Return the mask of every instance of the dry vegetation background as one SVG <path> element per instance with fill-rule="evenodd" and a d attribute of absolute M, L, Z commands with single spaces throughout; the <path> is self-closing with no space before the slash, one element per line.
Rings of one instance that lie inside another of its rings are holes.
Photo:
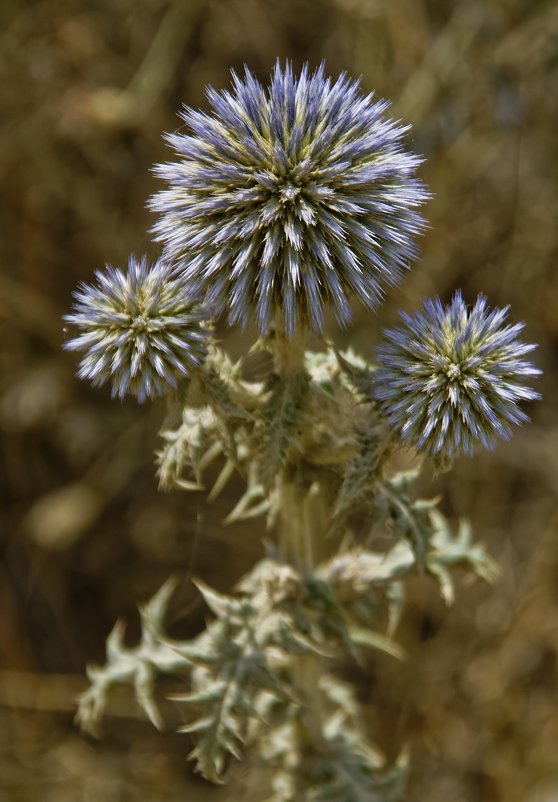
<path fill-rule="evenodd" d="M 448 513 L 468 516 L 503 568 L 502 580 L 493 588 L 461 582 L 457 606 L 448 612 L 426 582 L 416 583 L 401 636 L 409 655 L 405 664 L 375 658 L 367 673 L 354 673 L 372 730 L 390 754 L 405 737 L 414 756 L 408 802 L 552 802 L 558 801 L 558 394 L 556 369 L 558 332 L 558 4 L 531 0 L 43 0 L 0 0 L 0 746 L 0 802 L 108 802 L 126 800 L 223 800 L 227 795 L 192 776 L 183 759 L 190 743 L 173 732 L 180 713 L 161 694 L 170 729 L 159 736 L 144 722 L 126 692 L 115 700 L 100 744 L 81 737 L 72 725 L 73 696 L 85 686 L 84 663 L 103 659 L 105 637 L 118 615 L 131 618 L 130 638 L 137 630 L 133 604 L 150 596 L 171 572 L 184 579 L 173 609 L 176 632 L 195 633 L 203 624 L 204 612 L 188 579 L 193 574 L 220 588 L 230 588 L 259 554 L 258 527 L 219 527 L 235 491 L 209 508 L 200 495 L 157 494 L 152 458 L 165 404 L 112 403 L 106 392 L 94 391 L 74 379 L 75 355 L 64 354 L 61 316 L 70 306 L 72 289 L 106 261 L 123 266 L 130 252 L 156 254 L 146 232 L 152 223 L 144 202 L 159 186 L 149 167 L 167 156 L 160 132 L 176 129 L 180 103 L 204 105 L 204 85 L 226 86 L 229 68 L 246 63 L 264 79 L 277 56 L 316 65 L 324 58 L 332 75 L 344 69 L 393 102 L 394 114 L 413 124 L 413 145 L 428 158 L 421 172 L 435 194 L 426 211 L 432 227 L 423 241 L 423 258 L 377 320 L 358 313 L 353 330 L 336 336 L 342 345 L 351 341 L 367 355 L 378 328 L 394 321 L 397 307 L 413 308 L 420 298 L 462 287 L 469 302 L 482 290 L 496 306 L 511 303 L 513 320 L 528 320 L 527 339 L 541 343 L 535 359 L 546 374 L 539 384 L 545 399 L 532 407 L 533 423 L 493 453 L 458 461 L 453 472 L 430 484 L 429 493 L 443 492 Z M 222 331 L 224 341 L 235 354 L 248 344 L 249 336 Z M 233 777 L 238 800 L 251 775 L 241 769 Z"/>

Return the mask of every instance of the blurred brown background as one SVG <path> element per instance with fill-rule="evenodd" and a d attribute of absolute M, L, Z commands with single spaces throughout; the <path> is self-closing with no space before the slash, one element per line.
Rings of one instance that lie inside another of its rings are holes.
<path fill-rule="evenodd" d="M 205 614 L 188 579 L 193 574 L 228 589 L 260 553 L 258 526 L 219 528 L 238 486 L 211 508 L 200 495 L 158 494 L 152 459 L 165 406 L 114 402 L 73 378 L 77 358 L 62 351 L 64 314 L 70 306 L 72 289 L 105 262 L 125 266 L 129 252 L 157 254 L 146 233 L 152 221 L 144 203 L 159 186 L 149 168 L 168 155 L 160 134 L 177 128 L 180 104 L 204 105 L 204 85 L 227 86 L 230 69 L 247 64 L 264 80 L 277 56 L 316 65 L 324 58 L 332 76 L 344 69 L 393 102 L 394 114 L 413 124 L 413 146 L 427 158 L 421 173 L 435 194 L 426 211 L 431 227 L 423 241 L 423 258 L 376 320 L 358 312 L 353 330 L 335 336 L 342 345 L 352 342 L 369 356 L 372 335 L 395 319 L 397 307 L 413 308 L 421 298 L 462 288 L 469 302 L 482 290 L 494 305 L 512 304 L 512 319 L 528 321 L 526 337 L 541 344 L 535 359 L 544 370 L 542 402 L 532 406 L 533 423 L 493 453 L 458 461 L 452 473 L 431 482 L 426 492 L 445 494 L 444 510 L 455 517 L 467 515 L 504 569 L 495 587 L 460 582 L 457 605 L 448 612 L 426 582 L 416 583 L 400 637 L 409 652 L 406 664 L 372 660 L 369 673 L 355 673 L 373 734 L 390 754 L 406 738 L 414 759 L 407 802 L 556 802 L 558 798 L 558 420 L 557 354 L 558 332 L 558 4 L 533 0 L 232 0 L 0 0 L 0 801 L 223 800 L 227 795 L 192 776 L 184 760 L 189 738 L 173 734 L 180 712 L 163 700 L 169 731 L 158 735 L 142 720 L 129 694 L 118 695 L 99 744 L 81 737 L 72 726 L 73 696 L 85 687 L 84 663 L 104 660 L 104 640 L 118 615 L 130 618 L 130 639 L 137 633 L 134 603 L 148 598 L 172 572 L 184 579 L 173 609 L 177 632 L 195 633 Z M 249 335 L 223 332 L 223 341 L 237 354 L 249 343 Z M 236 788 L 251 782 L 239 769 Z"/>

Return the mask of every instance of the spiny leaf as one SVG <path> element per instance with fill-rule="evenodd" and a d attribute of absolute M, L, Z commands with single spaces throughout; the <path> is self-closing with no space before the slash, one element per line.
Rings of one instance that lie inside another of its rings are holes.
<path fill-rule="evenodd" d="M 359 712 L 359 706 L 355 691 L 352 685 L 333 675 L 326 674 L 320 678 L 320 688 L 335 706 L 343 711 L 344 716 L 351 719 L 356 719 Z"/>
<path fill-rule="evenodd" d="M 122 619 L 118 619 L 114 625 L 106 640 L 106 651 L 109 662 L 115 661 L 121 657 L 125 650 L 124 643 L 125 623 Z"/>
<path fill-rule="evenodd" d="M 216 591 L 208 586 L 200 580 L 195 580 L 194 583 L 202 595 L 207 605 L 219 619 L 230 619 L 231 616 L 239 614 L 242 602 L 230 596 L 227 596 Z"/>
<path fill-rule="evenodd" d="M 139 609 L 142 625 L 146 629 L 159 633 L 167 613 L 168 604 L 172 595 L 176 588 L 177 584 L 177 579 L 171 576 L 162 586 L 146 605 L 139 605 Z"/>
<path fill-rule="evenodd" d="M 140 642 L 136 647 L 127 647 L 124 642 L 125 625 L 121 620 L 116 623 L 107 640 L 107 663 L 101 667 L 88 667 L 87 672 L 91 685 L 80 697 L 76 719 L 84 730 L 95 733 L 107 703 L 110 691 L 116 684 L 128 684 L 134 687 L 137 700 L 148 717 L 156 727 L 161 728 L 162 722 L 154 698 L 155 677 L 159 673 L 183 673 L 190 665 L 190 661 L 165 642 L 161 630 L 169 599 L 176 583 L 171 579 L 160 590 L 149 603 L 140 608 L 142 631 Z"/>
<path fill-rule="evenodd" d="M 413 499 L 410 494 L 410 484 L 416 476 L 416 472 L 405 472 L 377 485 L 376 511 L 376 521 L 384 523 L 389 519 L 393 526 L 395 538 L 406 539 L 412 547 L 419 570 L 425 570 L 426 556 L 430 548 L 430 542 L 433 531 L 431 520 L 432 513 L 438 502 L 438 499 L 429 500 Z"/>
<path fill-rule="evenodd" d="M 454 598 L 454 585 L 451 573 L 451 568 L 460 567 L 471 570 L 478 576 L 489 582 L 495 581 L 499 575 L 499 569 L 496 563 L 487 553 L 485 547 L 481 544 L 473 542 L 471 528 L 467 521 L 461 521 L 457 533 L 453 534 L 448 520 L 437 510 L 430 512 L 433 529 L 431 540 L 432 547 L 427 559 L 427 570 L 438 582 L 442 596 L 448 605 L 452 605 Z"/>
<path fill-rule="evenodd" d="M 403 794 L 406 777 L 406 759 L 399 759 L 390 769 L 385 769 L 378 765 L 377 752 L 368 748 L 361 736 L 359 740 L 355 737 L 339 747 L 339 753 L 331 758 L 328 766 L 323 765 L 327 779 L 311 788 L 307 797 L 309 802 L 379 802 L 398 802 Z"/>
<path fill-rule="evenodd" d="M 201 736 L 192 755 L 196 761 L 198 770 L 209 779 L 217 782 L 225 768 L 229 753 L 239 758 L 241 747 L 249 737 L 255 737 L 261 722 L 260 713 L 262 696 L 271 695 L 279 700 L 286 698 L 288 692 L 284 682 L 275 675 L 268 662 L 268 648 L 280 649 L 283 629 L 291 630 L 280 623 L 281 613 L 274 610 L 271 598 L 262 591 L 262 580 L 255 583 L 254 594 L 240 594 L 234 597 L 221 594 L 201 583 L 196 583 L 210 608 L 218 618 L 187 650 L 187 656 L 196 666 L 192 673 L 192 691 L 175 699 L 198 706 L 200 713 L 198 718 L 183 729 Z"/>
<path fill-rule="evenodd" d="M 179 728 L 179 732 L 188 733 L 204 732 L 214 727 L 214 716 L 205 716 L 207 717 L 199 718 L 188 724 L 183 725 Z"/>
<path fill-rule="evenodd" d="M 269 508 L 270 503 L 266 496 L 265 491 L 262 485 L 258 484 L 257 485 L 249 486 L 245 492 L 241 497 L 232 511 L 227 516 L 224 520 L 224 524 L 229 524 L 246 519 L 266 514 Z"/>
<path fill-rule="evenodd" d="M 274 375 L 268 383 L 267 389 L 270 394 L 269 401 L 262 411 L 264 423 L 260 430 L 261 444 L 260 450 L 261 456 L 261 481 L 266 488 L 272 487 L 277 474 L 285 463 L 289 447 L 291 443 L 303 409 L 304 399 L 309 387 L 309 378 L 307 373 L 300 371 L 281 378 Z"/>
<path fill-rule="evenodd" d="M 200 375 L 208 402 L 215 412 L 223 419 L 234 418 L 238 418 L 246 420 L 252 420 L 253 416 L 246 410 L 233 400 L 227 383 L 212 367 L 207 367 Z"/>
<path fill-rule="evenodd" d="M 208 461 L 206 454 L 210 449 L 213 459 L 222 452 L 222 446 L 215 449 L 215 443 L 220 440 L 218 422 L 211 408 L 207 406 L 199 408 L 185 408 L 182 413 L 182 421 L 178 429 L 162 431 L 162 437 L 165 442 L 162 448 L 157 454 L 159 484 L 162 489 L 170 489 L 174 487 L 181 487 L 185 489 L 200 489 L 202 464 L 206 468 Z M 182 473 L 185 467 L 191 468 L 196 478 L 195 486 L 183 478 Z"/>
<path fill-rule="evenodd" d="M 359 728 L 352 723 L 347 726 L 347 718 L 340 709 L 326 720 L 323 732 L 326 746 L 315 747 L 311 744 L 302 749 L 296 737 L 296 731 L 282 728 L 277 735 L 272 733 L 264 747 L 268 761 L 277 767 L 272 781 L 273 795 L 265 802 L 349 802 L 399 802 L 403 794 L 407 771 L 407 758 L 405 753 L 392 765 L 386 769 L 385 760 L 379 751 L 366 742 Z"/>
<path fill-rule="evenodd" d="M 448 607 L 453 605 L 455 598 L 455 592 L 453 579 L 449 570 L 444 565 L 429 560 L 428 569 L 429 573 L 437 580 L 441 596 Z"/>
<path fill-rule="evenodd" d="M 349 633 L 351 639 L 355 644 L 379 650 L 384 652 L 398 659 L 402 660 L 405 655 L 404 649 L 389 638 L 377 632 L 359 627 L 350 626 Z"/>
<path fill-rule="evenodd" d="M 134 686 L 136 698 L 148 718 L 158 731 L 163 729 L 163 720 L 154 699 L 155 679 L 155 673 L 150 666 L 141 663 L 136 670 Z"/>
<path fill-rule="evenodd" d="M 345 471 L 334 509 L 332 527 L 337 528 L 346 520 L 347 516 L 354 512 L 359 506 L 372 504 L 375 493 L 375 487 L 378 477 L 378 471 L 383 451 L 378 430 L 373 427 L 359 431 L 359 453 L 357 457 L 346 465 Z"/>
<path fill-rule="evenodd" d="M 216 681 L 208 683 L 206 687 L 192 691 L 187 693 L 173 694 L 168 697 L 170 700 L 180 702 L 191 704 L 196 704 L 200 705 L 214 702 L 221 698 L 226 687 L 226 682 L 220 679 Z"/>
<path fill-rule="evenodd" d="M 233 461 L 227 458 L 227 460 L 207 497 L 208 501 L 215 501 L 224 488 L 228 483 L 234 474 L 236 467 Z"/>
<path fill-rule="evenodd" d="M 343 354 L 336 350 L 335 354 L 340 367 L 343 372 L 347 377 L 351 385 L 357 393 L 362 396 L 368 401 L 372 398 L 372 394 L 371 389 L 373 385 L 373 371 L 368 367 L 364 361 L 349 350 Z"/>

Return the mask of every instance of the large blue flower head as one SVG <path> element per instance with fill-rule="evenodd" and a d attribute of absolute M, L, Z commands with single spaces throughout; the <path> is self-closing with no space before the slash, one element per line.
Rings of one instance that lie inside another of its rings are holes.
<path fill-rule="evenodd" d="M 388 103 L 360 93 L 359 84 L 343 74 L 334 82 L 325 76 L 323 66 L 310 75 L 306 66 L 296 78 L 289 63 L 283 70 L 277 63 L 268 89 L 264 88 L 247 69 L 243 80 L 233 73 L 233 90 L 220 93 L 208 88 L 211 114 L 186 108 L 181 115 L 191 131 L 167 136 L 178 160 L 157 166 L 156 171 L 169 185 L 152 199 L 151 207 L 161 215 L 154 229 L 168 259 L 174 262 L 217 315 L 226 313 L 229 323 L 247 324 L 254 312 L 261 332 L 266 332 L 278 314 L 289 336 L 304 324 L 319 332 L 323 330 L 325 307 L 331 307 L 341 325 L 348 323 L 351 313 L 348 298 L 353 294 L 368 308 L 376 309 L 387 286 L 397 284 L 415 253 L 415 238 L 425 225 L 417 209 L 429 195 L 415 174 L 421 159 L 403 150 L 407 128 L 385 116 Z"/>
<path fill-rule="evenodd" d="M 194 303 L 183 279 L 174 277 L 163 260 L 149 266 L 145 258 L 139 261 L 131 257 L 127 274 L 108 265 L 105 272 L 96 272 L 96 285 L 82 285 L 75 294 L 76 302 L 72 313 L 64 319 L 78 328 L 80 335 L 65 344 L 68 349 L 85 351 L 78 374 L 81 378 L 89 380 L 96 386 L 111 381 L 113 396 L 122 397 L 128 393 L 136 396 L 139 401 L 165 392 L 177 385 L 177 380 L 188 377 L 192 369 L 200 365 L 206 354 L 207 331 L 199 325 L 205 316 Z"/>
<path fill-rule="evenodd" d="M 439 299 L 424 301 L 422 311 L 412 315 L 401 313 L 405 326 L 384 332 L 387 342 L 379 347 L 377 353 L 378 370 L 374 374 L 374 396 L 381 410 L 400 437 L 428 454 L 452 457 L 462 451 L 470 454 L 479 443 L 488 448 L 492 448 L 497 436 L 507 439 L 511 433 L 511 425 L 527 421 L 528 417 L 518 406 L 519 401 L 537 399 L 540 395 L 525 385 L 525 381 L 541 372 L 522 357 L 536 347 L 519 341 L 517 336 L 525 324 L 503 325 L 509 308 L 488 310 L 485 297 L 480 296 L 469 312 L 459 291 L 449 305 L 444 307 Z"/>

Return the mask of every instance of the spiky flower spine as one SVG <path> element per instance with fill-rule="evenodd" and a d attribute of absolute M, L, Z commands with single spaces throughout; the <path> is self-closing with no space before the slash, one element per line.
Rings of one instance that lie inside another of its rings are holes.
<path fill-rule="evenodd" d="M 422 159 L 403 150 L 407 128 L 385 116 L 388 103 L 360 93 L 359 84 L 343 74 L 334 82 L 325 76 L 323 65 L 311 74 L 306 66 L 296 78 L 288 62 L 283 70 L 277 62 L 268 90 L 246 69 L 243 80 L 233 73 L 233 90 L 220 93 L 208 88 L 212 114 L 185 108 L 181 115 L 192 133 L 167 135 L 178 160 L 157 166 L 156 171 L 169 185 L 153 198 L 150 205 L 161 216 L 154 228 L 158 239 L 164 243 L 166 257 L 178 267 L 217 315 L 225 313 L 230 324 L 249 322 L 254 312 L 260 331 L 266 333 L 279 310 L 288 336 L 304 324 L 319 332 L 323 331 L 325 307 L 331 307 L 339 323 L 346 324 L 352 316 L 348 298 L 354 294 L 367 308 L 376 309 L 387 286 L 396 285 L 415 254 L 415 238 L 425 225 L 417 209 L 429 195 L 414 173 Z"/>
<path fill-rule="evenodd" d="M 191 370 L 201 364 L 206 354 L 207 331 L 200 325 L 204 318 L 202 311 L 194 302 L 183 279 L 172 275 L 166 263 L 160 260 L 150 267 L 145 257 L 138 261 L 131 256 L 127 273 L 109 266 L 96 274 L 96 284 L 80 286 L 74 296 L 76 301 L 72 312 L 64 320 L 78 328 L 80 335 L 64 344 L 67 349 L 85 351 L 78 374 L 80 378 L 89 380 L 96 386 L 111 382 L 113 396 L 135 395 L 139 401 L 164 393 L 177 385 L 177 380 L 188 376 Z"/>
<path fill-rule="evenodd" d="M 517 337 L 524 324 L 503 325 L 509 308 L 488 310 L 485 297 L 480 296 L 469 312 L 461 294 L 457 292 L 448 306 L 444 307 L 439 299 L 424 301 L 422 311 L 411 315 L 401 313 L 405 325 L 385 332 L 386 342 L 377 349 L 378 370 L 373 374 L 375 380 L 373 392 L 381 410 L 400 437 L 427 454 L 452 457 L 461 452 L 471 454 L 477 444 L 491 449 L 497 436 L 507 439 L 511 433 L 511 425 L 527 421 L 528 417 L 518 406 L 518 401 L 538 398 L 539 394 L 525 385 L 525 381 L 541 373 L 532 364 L 521 357 L 537 346 L 521 343 Z"/>

